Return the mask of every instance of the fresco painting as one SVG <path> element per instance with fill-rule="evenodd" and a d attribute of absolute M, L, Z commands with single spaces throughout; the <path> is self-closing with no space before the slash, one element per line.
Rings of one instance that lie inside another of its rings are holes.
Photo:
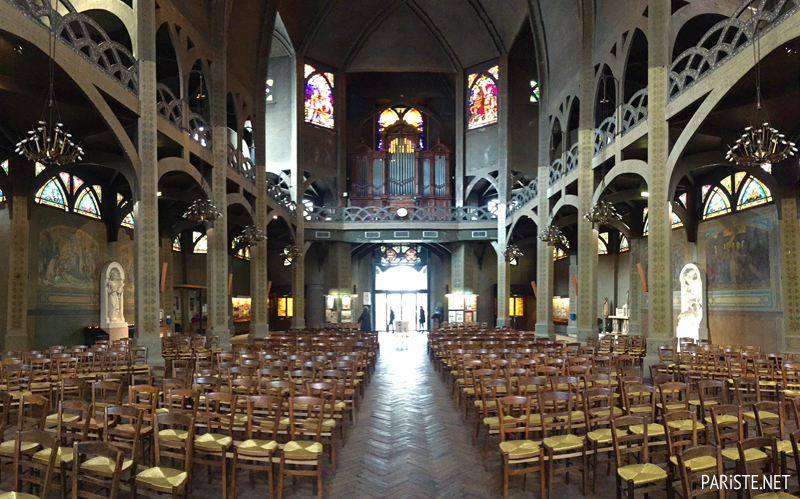
<path fill-rule="evenodd" d="M 103 262 L 98 262 L 99 250 L 99 244 L 97 240 L 83 230 L 66 226 L 55 226 L 41 231 L 39 242 L 39 285 L 43 287 L 81 289 L 95 289 L 98 281 L 98 267 Z"/>

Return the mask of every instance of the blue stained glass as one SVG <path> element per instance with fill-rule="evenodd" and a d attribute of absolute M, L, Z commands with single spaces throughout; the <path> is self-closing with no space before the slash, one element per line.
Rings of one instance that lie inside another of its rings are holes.
<path fill-rule="evenodd" d="M 620 247 L 620 253 L 630 251 L 630 247 L 628 239 L 623 235 L 621 236 Z"/>
<path fill-rule="evenodd" d="M 79 196 L 75 205 L 75 212 L 94 218 L 100 218 L 100 214 L 97 202 L 91 191 L 87 187 Z"/>
<path fill-rule="evenodd" d="M 308 79 L 306 84 L 305 95 L 305 121 L 309 123 L 331 129 L 334 128 L 334 114 L 332 85 L 322 74 L 315 74 Z"/>
<path fill-rule="evenodd" d="M 174 239 L 172 247 L 173 251 L 177 251 L 179 252 L 181 251 L 181 247 L 180 238 L 179 236 Z"/>
<path fill-rule="evenodd" d="M 67 198 L 61 186 L 55 178 L 53 178 L 44 185 L 38 192 L 36 196 L 36 202 L 54 207 L 64 209 L 66 212 L 68 209 L 65 199 Z"/>
<path fill-rule="evenodd" d="M 202 235 L 196 242 L 193 252 L 197 254 L 206 254 L 208 249 L 208 241 L 206 235 Z"/>
<path fill-rule="evenodd" d="M 7 175 L 9 171 L 9 160 L 6 160 L 1 163 L 0 162 L 0 167 L 4 170 Z"/>
<path fill-rule="evenodd" d="M 2 190 L 0 190 L 0 202 L 5 202 L 6 200 L 5 196 Z"/>
<path fill-rule="evenodd" d="M 727 196 L 725 196 L 719 187 L 715 187 L 709 197 L 704 213 L 704 219 L 726 214 L 731 211 L 729 202 Z"/>
<path fill-rule="evenodd" d="M 749 177 L 744 183 L 737 206 L 738 209 L 744 209 L 768 203 L 772 200 L 771 194 L 768 188 L 758 180 L 753 177 Z"/>
<path fill-rule="evenodd" d="M 44 171 L 46 167 L 42 164 L 38 162 L 36 162 L 35 165 L 35 175 L 37 176 Z"/>
<path fill-rule="evenodd" d="M 133 229 L 135 224 L 132 214 L 133 213 L 128 213 L 122 221 L 121 224 L 124 227 L 128 228 Z"/>

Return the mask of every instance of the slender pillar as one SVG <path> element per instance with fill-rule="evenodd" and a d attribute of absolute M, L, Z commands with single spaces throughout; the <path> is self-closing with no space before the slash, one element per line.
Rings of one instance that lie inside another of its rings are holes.
<path fill-rule="evenodd" d="M 134 232 L 136 286 L 135 317 L 136 332 L 139 345 L 148 347 L 148 361 L 151 365 L 162 362 L 159 329 L 159 283 L 160 271 L 159 266 L 158 185 L 157 129 L 156 74 L 155 33 L 155 0 L 137 0 L 139 66 L 139 84 L 141 109 L 138 130 L 138 151 L 140 163 L 140 176 L 138 198 L 134 207 L 134 216 L 137 223 Z"/>
<path fill-rule="evenodd" d="M 598 232 L 591 222 L 586 221 L 583 217 L 592 208 L 592 198 L 595 188 L 592 161 L 594 153 L 594 71 L 592 55 L 594 32 L 594 2 L 584 0 L 582 11 L 582 54 L 579 77 L 580 81 L 580 103 L 578 145 L 578 195 L 579 199 L 578 222 L 578 267 L 577 271 L 578 291 L 577 301 L 578 341 L 585 342 L 596 332 L 597 304 L 597 267 L 598 263 L 597 242 Z"/>
<path fill-rule="evenodd" d="M 638 335 L 643 334 L 641 319 L 644 293 L 637 264 L 642 264 L 644 267 L 644 239 L 641 237 L 636 237 L 632 236 L 629 240 L 630 250 L 629 281 L 629 308 L 628 312 L 629 316 L 629 335 Z"/>
<path fill-rule="evenodd" d="M 7 329 L 5 339 L 5 351 L 17 351 L 28 350 L 32 345 L 32 338 L 28 338 L 28 308 L 27 304 L 29 268 L 29 209 L 27 196 L 15 196 L 11 198 L 10 209 L 10 221 L 9 240 L 7 244 L 9 259 L 8 295 L 7 312 Z"/>
<path fill-rule="evenodd" d="M 510 267 L 504 256 L 507 245 L 507 238 L 506 209 L 509 191 L 508 153 L 509 139 L 509 114 L 510 104 L 509 91 L 510 85 L 507 58 L 503 58 L 499 63 L 498 102 L 498 125 L 499 129 L 498 138 L 498 208 L 497 212 L 498 238 L 495 248 L 497 255 L 497 325 L 502 327 L 509 324 L 510 277 L 509 273 Z"/>
<path fill-rule="evenodd" d="M 297 205 L 295 222 L 296 226 L 296 233 L 294 243 L 304 254 L 293 257 L 292 266 L 292 287 L 293 311 L 292 328 L 305 328 L 305 288 L 304 284 L 305 278 L 305 251 L 303 205 L 303 198 L 305 190 L 303 168 L 304 161 L 303 152 L 304 129 L 306 125 L 304 121 L 305 92 L 304 61 L 300 55 L 296 59 L 296 75 L 297 91 L 296 108 L 297 112 L 296 116 L 298 161 L 294 166 L 291 174 L 295 197 Z M 347 125 L 335 117 L 335 126 L 337 130 Z"/>
<path fill-rule="evenodd" d="M 172 324 L 169 325 L 169 329 L 174 332 L 175 328 L 175 316 L 173 302 L 173 275 L 174 271 L 173 262 L 172 240 L 169 234 L 161 237 L 159 261 L 160 276 L 164 283 L 163 289 L 160 293 L 160 308 L 163 312 L 165 325 L 168 315 L 172 320 Z M 163 265 L 166 264 L 166 271 Z"/>
<path fill-rule="evenodd" d="M 553 246 L 537 240 L 537 312 L 536 335 L 545 335 L 551 338 L 555 338 L 555 330 L 553 322 L 553 310 L 552 306 L 553 290 Z M 547 190 L 549 183 L 549 166 L 539 166 L 538 171 L 538 229 L 540 234 L 547 230 L 549 216 L 549 200 L 547 194 Z M 544 153 L 540 151 L 540 157 L 546 157 L 546 148 Z"/>
<path fill-rule="evenodd" d="M 777 346 L 783 352 L 800 352 L 800 222 L 797 216 L 797 201 L 793 195 L 778 201 L 781 205 L 779 227 L 779 231 L 781 255 L 781 290 L 783 314 L 783 337 L 778 338 Z"/>
<path fill-rule="evenodd" d="M 572 282 L 572 275 L 577 279 L 578 273 L 578 259 L 576 255 L 570 255 L 569 258 L 570 265 L 569 266 L 569 283 L 568 281 L 569 296 L 571 311 L 573 306 L 578 303 L 578 296 L 574 285 Z M 572 318 L 568 319 L 567 332 L 568 335 L 578 337 L 578 324 L 577 317 L 574 321 Z"/>
<path fill-rule="evenodd" d="M 251 255 L 250 265 L 251 275 L 251 317 L 250 334 L 257 336 L 267 336 L 269 331 L 268 292 L 267 239 L 255 245 L 250 247 Z M 256 117 L 253 121 L 254 133 L 256 181 L 256 196 L 254 218 L 254 222 L 266 235 L 268 220 L 266 162 L 266 137 L 265 128 L 266 102 L 263 95 L 256 94 L 253 99 L 258 103 L 256 111 Z"/>
<path fill-rule="evenodd" d="M 335 86 L 335 99 L 334 103 L 337 126 L 336 130 L 337 136 L 337 169 L 338 173 L 336 181 L 335 203 L 339 206 L 346 206 L 347 199 L 343 195 L 347 190 L 347 131 L 346 127 L 347 119 L 346 91 L 347 85 L 347 73 L 340 72 L 336 77 Z"/>
<path fill-rule="evenodd" d="M 466 83 L 463 71 L 456 76 L 455 93 L 455 110 L 456 108 L 455 135 L 456 139 L 454 155 L 455 185 L 455 206 L 464 206 L 464 175 L 465 171 L 464 167 L 465 163 L 464 153 L 465 149 L 465 123 L 466 93 L 465 89 Z"/>
<path fill-rule="evenodd" d="M 671 343 L 673 332 L 672 263 L 670 209 L 666 163 L 669 154 L 668 129 L 665 112 L 667 97 L 667 79 L 669 59 L 668 42 L 670 11 L 670 4 L 662 0 L 649 0 L 649 32 L 648 87 L 650 105 L 648 112 L 649 133 L 648 138 L 648 163 L 650 170 L 649 198 L 648 273 L 649 311 L 648 324 L 648 352 L 645 368 L 657 359 L 658 346 Z"/>
<path fill-rule="evenodd" d="M 227 70 L 225 45 L 226 39 L 225 27 L 226 23 L 225 15 L 221 13 L 212 17 L 212 42 L 214 50 L 214 60 L 211 66 L 211 76 L 210 101 L 213 156 L 211 175 L 212 201 L 223 215 L 210 225 L 207 230 L 208 242 L 207 265 L 208 313 L 209 335 L 219 335 L 223 348 L 230 340 L 229 316 L 229 302 L 228 278 L 229 248 L 227 222 L 227 145 L 228 141 L 227 124 L 227 87 L 226 82 Z M 216 12 L 223 10 L 217 7 Z"/>

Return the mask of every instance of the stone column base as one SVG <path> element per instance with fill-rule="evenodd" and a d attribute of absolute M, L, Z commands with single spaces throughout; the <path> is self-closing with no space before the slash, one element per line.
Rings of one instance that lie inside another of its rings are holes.
<path fill-rule="evenodd" d="M 547 336 L 550 340 L 555 340 L 556 333 L 555 332 L 555 328 L 554 324 L 550 323 L 537 323 L 535 326 L 536 336 Z"/>
<path fill-rule="evenodd" d="M 263 323 L 265 324 L 257 324 L 251 323 L 249 330 L 250 339 L 255 338 L 265 338 L 269 336 L 269 324 Z"/>
<path fill-rule="evenodd" d="M 589 345 L 594 344 L 594 339 L 596 338 L 597 334 L 593 328 L 578 328 L 577 335 L 577 341 L 585 345 Z"/>
<path fill-rule="evenodd" d="M 148 347 L 148 356 L 147 363 L 151 366 L 164 366 L 165 362 L 161 350 L 161 338 L 157 335 L 148 335 L 136 338 L 136 346 Z M 126 336 L 127 334 L 127 327 L 126 329 Z"/>
<path fill-rule="evenodd" d="M 220 348 L 224 351 L 231 349 L 231 334 L 229 329 L 225 327 L 218 328 L 210 328 L 206 331 L 208 336 L 212 336 L 216 335 L 219 336 L 220 344 Z"/>
<path fill-rule="evenodd" d="M 8 330 L 5 339 L 5 351 L 26 351 L 30 349 L 28 343 L 28 335 L 26 331 L 20 331 Z"/>

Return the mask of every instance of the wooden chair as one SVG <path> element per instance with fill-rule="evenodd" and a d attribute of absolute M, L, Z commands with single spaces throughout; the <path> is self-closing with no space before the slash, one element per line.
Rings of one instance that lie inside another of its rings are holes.
<path fill-rule="evenodd" d="M 765 436 L 748 438 L 737 443 L 742 474 L 749 476 L 760 485 L 766 483 L 774 483 L 773 476 L 779 474 L 778 453 L 775 437 Z M 746 499 L 760 498 L 781 499 L 790 499 L 796 497 L 788 493 L 777 489 L 769 493 L 763 493 L 754 496 L 750 487 L 743 487 Z M 749 454 L 759 453 L 760 458 L 750 458 Z"/>
<path fill-rule="evenodd" d="M 500 450 L 503 463 L 503 498 L 507 499 L 509 476 L 523 474 L 523 491 L 525 487 L 525 478 L 528 473 L 539 473 L 540 481 L 540 497 L 545 498 L 545 470 L 544 449 L 530 438 L 531 398 L 522 396 L 506 396 L 497 400 L 498 417 L 500 422 Z M 512 466 L 522 465 L 522 468 L 512 469 Z M 521 438 L 513 438 L 517 436 Z"/>
<path fill-rule="evenodd" d="M 543 443 L 547 456 L 548 464 L 547 469 L 549 486 L 547 490 L 549 499 L 553 486 L 553 474 L 566 474 L 566 480 L 569 484 L 569 471 L 579 469 L 582 474 L 582 491 L 585 496 L 587 465 L 586 442 L 572 431 L 572 421 L 575 398 L 569 392 L 557 391 L 546 391 L 539 394 L 539 406 L 541 417 Z M 570 465 L 570 459 L 575 457 L 582 457 L 582 464 L 576 465 Z M 565 460 L 565 467 L 555 471 L 555 462 Z"/>
<path fill-rule="evenodd" d="M 199 464 L 206 464 L 208 472 L 208 484 L 212 481 L 211 466 L 217 466 L 221 468 L 223 494 L 224 499 L 228 497 L 227 454 L 233 444 L 233 434 L 234 416 L 236 408 L 237 396 L 232 394 L 221 392 L 214 392 L 206 394 L 206 403 L 207 409 L 205 413 L 206 433 L 194 438 L 194 463 Z"/>
<path fill-rule="evenodd" d="M 73 443 L 72 499 L 118 499 L 119 493 L 120 478 L 123 466 L 123 453 L 110 443 L 98 441 L 88 441 Z"/>
<path fill-rule="evenodd" d="M 646 494 L 660 488 L 660 482 L 668 480 L 668 473 L 657 465 L 650 463 L 648 425 L 645 418 L 641 416 L 625 416 L 620 418 L 612 419 L 611 423 L 615 460 L 617 469 L 616 482 L 617 497 L 621 498 L 623 489 L 627 492 L 627 499 L 633 499 L 637 489 Z M 632 427 L 639 427 L 643 429 L 641 433 L 631 431 Z M 629 464 L 632 457 L 637 464 Z"/>
<path fill-rule="evenodd" d="M 14 449 L 13 476 L 14 492 L 0 493 L 0 497 L 7 497 L 17 499 L 47 499 L 55 464 L 57 446 L 54 437 L 41 430 L 18 431 L 14 441 Z M 32 454 L 24 449 L 31 445 L 44 448 L 43 452 L 48 456 L 44 460 L 34 459 Z M 35 486 L 39 491 L 38 495 L 21 492 L 25 488 L 32 491 Z"/>
<path fill-rule="evenodd" d="M 721 448 L 709 445 L 687 448 L 677 454 L 677 467 L 682 487 L 676 492 L 681 499 L 692 499 L 696 497 L 707 495 L 714 495 L 718 499 L 725 499 L 725 490 L 721 487 L 719 478 L 723 475 Z M 704 476 L 716 477 L 716 481 L 709 478 L 703 479 Z M 696 484 L 702 484 L 698 488 Z"/>
<path fill-rule="evenodd" d="M 290 441 L 285 444 L 281 452 L 278 491 L 278 499 L 282 498 L 284 475 L 298 476 L 316 476 L 317 498 L 322 499 L 322 459 L 323 447 L 320 437 L 324 415 L 324 400 L 317 397 L 299 396 L 288 398 L 289 426 Z M 304 418 L 296 407 L 301 407 L 305 408 Z M 294 466 L 297 468 L 291 469 L 287 466 Z M 306 469 L 313 466 L 313 470 Z"/>
<path fill-rule="evenodd" d="M 586 438 L 589 444 L 590 457 L 589 464 L 592 474 L 592 492 L 596 492 L 596 485 L 598 461 L 598 453 L 613 450 L 613 444 L 611 436 L 610 421 L 612 417 L 620 417 L 624 412 L 614 405 L 613 391 L 608 388 L 597 387 L 584 390 L 581 395 L 583 403 L 583 410 L 587 431 Z M 610 463 L 612 459 L 606 459 L 601 463 Z"/>
<path fill-rule="evenodd" d="M 698 417 L 704 424 L 711 424 L 711 407 L 718 405 L 724 405 L 728 403 L 728 394 L 727 385 L 723 380 L 705 379 L 698 382 L 697 388 L 700 402 L 700 413 Z"/>
<path fill-rule="evenodd" d="M 336 444 L 335 431 L 337 424 L 335 407 L 338 400 L 337 393 L 337 385 L 333 382 L 312 382 L 306 384 L 305 394 L 309 396 L 322 398 L 325 402 L 323 425 L 320 437 L 324 447 L 328 446 L 330 449 L 332 472 L 336 474 Z"/>
<path fill-rule="evenodd" d="M 121 473 L 127 473 L 129 485 L 132 490 L 135 479 L 137 465 L 142 462 L 143 446 L 143 436 L 142 432 L 143 422 L 142 411 L 130 406 L 111 406 L 105 408 L 105 415 L 103 423 L 103 441 L 112 444 L 118 449 L 123 451 L 124 457 Z"/>
<path fill-rule="evenodd" d="M 668 497 L 672 497 L 674 490 L 674 481 L 679 478 L 677 455 L 685 448 L 690 447 L 696 447 L 698 443 L 698 426 L 696 413 L 692 411 L 678 410 L 674 410 L 665 414 L 663 420 L 667 443 L 667 449 L 669 457 L 668 466 L 668 478 L 667 483 Z M 700 466 L 709 464 L 702 462 L 694 462 L 695 470 L 700 470 Z"/>
<path fill-rule="evenodd" d="M 88 404 L 82 400 L 64 400 L 59 403 L 56 422 L 57 426 L 57 443 L 55 463 L 58 467 L 61 489 L 61 498 L 65 499 L 67 494 L 67 476 L 72 467 L 74 443 L 86 441 L 88 436 L 91 410 Z M 33 455 L 34 460 L 45 461 L 50 459 L 50 448 L 44 448 Z"/>
<path fill-rule="evenodd" d="M 243 442 L 237 442 L 234 447 L 233 456 L 231 486 L 231 498 L 236 499 L 236 481 L 237 469 L 244 469 L 262 471 L 266 470 L 268 474 L 269 488 L 269 498 L 273 497 L 273 486 L 274 482 L 272 460 L 274 454 L 278 447 L 277 438 L 283 411 L 284 398 L 265 395 L 248 396 L 247 403 L 247 415 L 246 438 Z"/>
<path fill-rule="evenodd" d="M 139 486 L 151 490 L 158 494 L 164 494 L 174 499 L 183 493 L 188 498 L 192 476 L 193 456 L 192 446 L 195 424 L 194 419 L 187 414 L 176 412 L 157 414 L 154 424 L 154 466 L 140 471 L 135 478 L 133 495 L 135 499 Z M 162 461 L 165 457 L 182 463 L 180 468 L 162 466 Z"/>

